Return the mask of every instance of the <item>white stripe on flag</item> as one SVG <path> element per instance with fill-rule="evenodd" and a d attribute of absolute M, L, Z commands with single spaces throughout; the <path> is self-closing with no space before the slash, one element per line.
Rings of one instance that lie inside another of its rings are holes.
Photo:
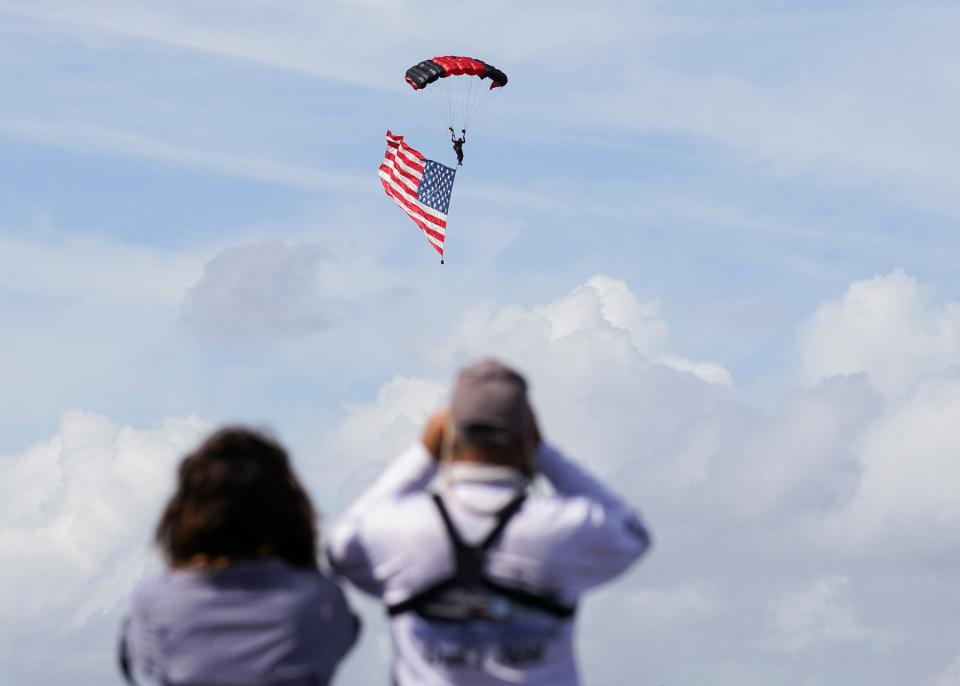
<path fill-rule="evenodd" d="M 380 177 L 386 182 L 398 193 L 403 195 L 412 203 L 416 204 L 422 211 L 431 216 L 424 218 L 429 221 L 433 219 L 432 223 L 436 223 L 437 219 L 445 225 L 447 216 L 420 202 L 417 198 L 416 193 L 411 194 L 395 182 L 395 180 L 381 172 Z"/>

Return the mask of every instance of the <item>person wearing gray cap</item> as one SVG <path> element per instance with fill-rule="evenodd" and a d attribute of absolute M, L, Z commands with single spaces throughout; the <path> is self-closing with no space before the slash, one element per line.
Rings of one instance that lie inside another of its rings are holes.
<path fill-rule="evenodd" d="M 333 527 L 326 552 L 335 571 L 386 605 L 394 649 L 392 672 L 395 686 L 491 686 L 510 683 L 575 686 L 579 683 L 572 643 L 577 604 L 583 592 L 622 573 L 650 547 L 650 535 L 634 510 L 543 439 L 527 397 L 527 383 L 518 372 L 495 360 L 484 360 L 461 370 L 448 408 L 429 418 L 421 440 L 398 457 Z M 552 485 L 552 493 L 533 492 L 529 487 L 537 474 Z"/>

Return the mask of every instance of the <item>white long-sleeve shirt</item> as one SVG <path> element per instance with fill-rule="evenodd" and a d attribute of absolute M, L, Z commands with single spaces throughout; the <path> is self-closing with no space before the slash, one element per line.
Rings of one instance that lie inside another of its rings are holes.
<path fill-rule="evenodd" d="M 613 493 L 551 446 L 541 445 L 536 458 L 536 471 L 551 483 L 554 494 L 531 493 L 486 558 L 486 575 L 503 585 L 548 592 L 566 605 L 574 606 L 584 591 L 617 576 L 639 558 L 649 546 L 649 535 L 635 512 Z M 343 516 L 330 533 L 327 552 L 335 571 L 391 607 L 453 574 L 456 567 L 451 543 L 428 488 L 438 473 L 437 463 L 419 442 L 401 454 Z M 554 686 L 576 686 L 578 681 L 572 647 L 573 619 L 559 620 L 548 638 L 525 641 L 514 653 L 458 654 L 455 647 L 440 644 L 415 612 L 392 616 L 390 625 L 394 646 L 394 678 L 397 686 L 489 686 L 505 684 L 540 684 Z M 518 471 L 494 466 L 453 463 L 440 475 L 440 490 L 456 527 L 468 545 L 481 541 L 494 526 L 496 513 L 524 487 L 524 478 Z"/>

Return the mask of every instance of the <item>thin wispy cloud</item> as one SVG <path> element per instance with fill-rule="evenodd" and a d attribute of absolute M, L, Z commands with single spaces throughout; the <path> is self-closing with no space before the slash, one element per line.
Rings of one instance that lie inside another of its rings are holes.
<path fill-rule="evenodd" d="M 0 134 L 45 145 L 51 145 L 89 154 L 130 156 L 217 172 L 225 175 L 251 179 L 311 191 L 356 191 L 370 186 L 369 181 L 363 177 L 288 164 L 274 160 L 248 157 L 173 143 L 136 132 L 63 122 L 0 120 Z"/>

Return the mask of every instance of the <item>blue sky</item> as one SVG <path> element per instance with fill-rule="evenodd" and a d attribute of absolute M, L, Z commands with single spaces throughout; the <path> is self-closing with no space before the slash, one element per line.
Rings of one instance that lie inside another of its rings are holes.
<path fill-rule="evenodd" d="M 84 517 L 83 493 L 113 492 L 81 478 L 86 452 L 71 452 L 73 432 L 100 437 L 104 472 L 146 459 L 117 437 L 132 435 L 155 450 L 164 469 L 210 424 L 241 420 L 274 428 L 300 459 L 322 508 L 332 514 L 375 465 L 410 440 L 460 364 L 478 354 L 501 354 L 529 370 L 546 423 L 605 475 L 619 475 L 665 542 L 645 567 L 596 602 L 647 609 L 670 629 L 655 635 L 628 616 L 617 633 L 652 642 L 660 659 L 624 667 L 592 642 L 606 633 L 596 621 L 584 633 L 586 663 L 603 674 L 586 683 L 659 683 L 858 683 L 957 684 L 960 653 L 934 630 L 950 616 L 934 597 L 914 597 L 917 617 L 885 615 L 883 590 L 923 582 L 955 594 L 956 586 L 936 566 L 957 557 L 940 543 L 902 557 L 876 541 L 878 521 L 913 521 L 904 537 L 924 541 L 956 508 L 926 490 L 960 486 L 953 462 L 956 368 L 960 365 L 957 112 L 960 102 L 957 8 L 949 3 L 787 2 L 488 3 L 454 11 L 445 3 L 242 1 L 86 3 L 0 0 L 0 456 L 9 481 L 44 473 L 60 490 L 37 486 L 35 519 L 0 507 L 0 540 L 38 539 Z M 432 54 L 473 54 L 507 71 L 511 81 L 473 127 L 454 191 L 444 268 L 415 228 L 383 194 L 376 173 L 387 129 L 402 133 L 431 159 L 453 162 L 444 122 L 401 80 L 404 68 Z M 84 683 L 100 683 L 111 663 L 91 657 L 107 645 L 128 591 L 147 565 L 146 537 L 165 491 L 155 484 L 135 517 L 123 504 L 107 504 L 113 521 L 128 521 L 120 545 L 27 556 L 18 575 L 41 563 L 62 564 L 76 596 L 16 608 L 18 653 L 0 654 L 23 684 L 48 682 L 50 667 L 30 657 L 33 638 L 95 589 L 116 588 L 76 621 L 97 648 L 69 653 Z M 753 552 L 710 573 L 690 571 L 674 540 L 712 550 L 725 522 L 756 537 L 730 542 Z M 758 451 L 786 455 L 809 442 L 809 454 L 772 470 L 769 495 L 749 508 L 717 492 L 751 495 L 752 478 L 734 479 Z M 931 463 L 921 470 L 887 455 L 885 439 L 906 432 Z M 755 582 L 740 611 L 726 606 L 739 573 Z M 802 574 L 775 541 L 802 533 Z M 722 626 L 732 626 L 719 650 L 683 650 L 708 644 Z M 838 531 L 858 541 L 855 554 L 838 554 Z M 119 565 L 116 578 L 90 572 L 108 558 Z M 889 485 L 905 481 L 916 500 L 900 500 Z M 898 560 L 885 575 L 872 569 L 877 557 Z M 644 483 L 669 483 L 670 503 Z"/>

